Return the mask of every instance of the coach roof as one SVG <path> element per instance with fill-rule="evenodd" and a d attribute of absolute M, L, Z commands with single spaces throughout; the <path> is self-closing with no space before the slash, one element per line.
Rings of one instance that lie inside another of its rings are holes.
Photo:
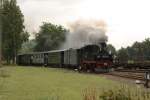
<path fill-rule="evenodd" d="M 29 52 L 29 53 L 21 53 L 17 55 L 31 55 L 31 54 L 44 54 L 45 53 L 61 52 L 61 51 L 65 51 L 70 49 L 63 49 L 63 50 L 52 50 L 52 51 L 44 51 L 44 52 Z M 71 48 L 70 48 L 71 49 Z"/>

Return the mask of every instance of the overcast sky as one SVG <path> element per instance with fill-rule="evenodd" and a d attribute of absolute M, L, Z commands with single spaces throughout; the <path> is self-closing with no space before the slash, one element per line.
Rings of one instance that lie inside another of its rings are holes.
<path fill-rule="evenodd" d="M 132 45 L 134 41 L 141 41 L 145 39 L 146 38 L 150 37 L 150 0 L 17 0 L 20 7 L 25 17 L 25 24 L 27 28 L 27 30 L 31 32 L 40 30 L 39 29 L 40 24 L 41 25 L 43 21 L 55 23 L 53 24 L 59 24 L 64 25 L 66 28 L 68 24 L 69 23 L 73 22 L 79 19 L 85 19 L 104 20 L 107 24 L 107 29 L 108 43 L 109 43 L 113 44 L 116 48 L 120 48 L 121 46 L 125 47 L 129 45 Z"/>

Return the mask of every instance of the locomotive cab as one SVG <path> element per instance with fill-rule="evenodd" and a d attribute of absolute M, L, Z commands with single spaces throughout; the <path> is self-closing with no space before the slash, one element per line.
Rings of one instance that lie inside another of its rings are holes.
<path fill-rule="evenodd" d="M 84 46 L 86 47 L 82 48 L 82 58 L 85 60 L 91 61 L 96 60 L 96 57 L 99 52 L 99 47 L 96 45 L 87 45 L 89 46 Z"/>
<path fill-rule="evenodd" d="M 94 71 L 94 69 L 96 65 L 96 57 L 99 52 L 100 48 L 99 50 L 99 46 L 95 45 L 89 45 L 82 47 L 80 50 L 80 65 L 79 69 L 81 70 L 88 71 L 89 70 L 90 71 Z"/>

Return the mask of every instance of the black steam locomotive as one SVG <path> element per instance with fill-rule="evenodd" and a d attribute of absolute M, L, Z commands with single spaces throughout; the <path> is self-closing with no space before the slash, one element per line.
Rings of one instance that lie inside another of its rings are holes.
<path fill-rule="evenodd" d="M 108 71 L 109 69 L 112 65 L 113 61 L 112 54 L 109 53 L 106 48 L 106 43 L 100 43 L 99 45 L 95 45 L 91 44 L 92 45 L 87 45 L 83 47 L 77 49 L 73 49 L 59 50 L 43 52 L 38 52 L 23 54 L 19 54 L 17 58 L 17 61 L 18 65 L 37 65 L 52 66 L 72 68 L 78 69 L 80 71 Z"/>

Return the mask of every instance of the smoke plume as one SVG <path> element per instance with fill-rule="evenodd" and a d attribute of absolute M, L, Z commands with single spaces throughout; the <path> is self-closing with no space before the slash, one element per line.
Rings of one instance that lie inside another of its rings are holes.
<path fill-rule="evenodd" d="M 61 48 L 62 49 L 75 48 L 79 48 L 85 45 L 92 44 L 97 44 L 102 42 L 106 42 L 107 41 L 107 37 L 105 33 L 106 33 L 106 23 L 104 21 L 88 20 L 79 20 L 69 25 L 70 27 L 70 34 L 69 32 L 66 36 L 66 41 Z"/>

